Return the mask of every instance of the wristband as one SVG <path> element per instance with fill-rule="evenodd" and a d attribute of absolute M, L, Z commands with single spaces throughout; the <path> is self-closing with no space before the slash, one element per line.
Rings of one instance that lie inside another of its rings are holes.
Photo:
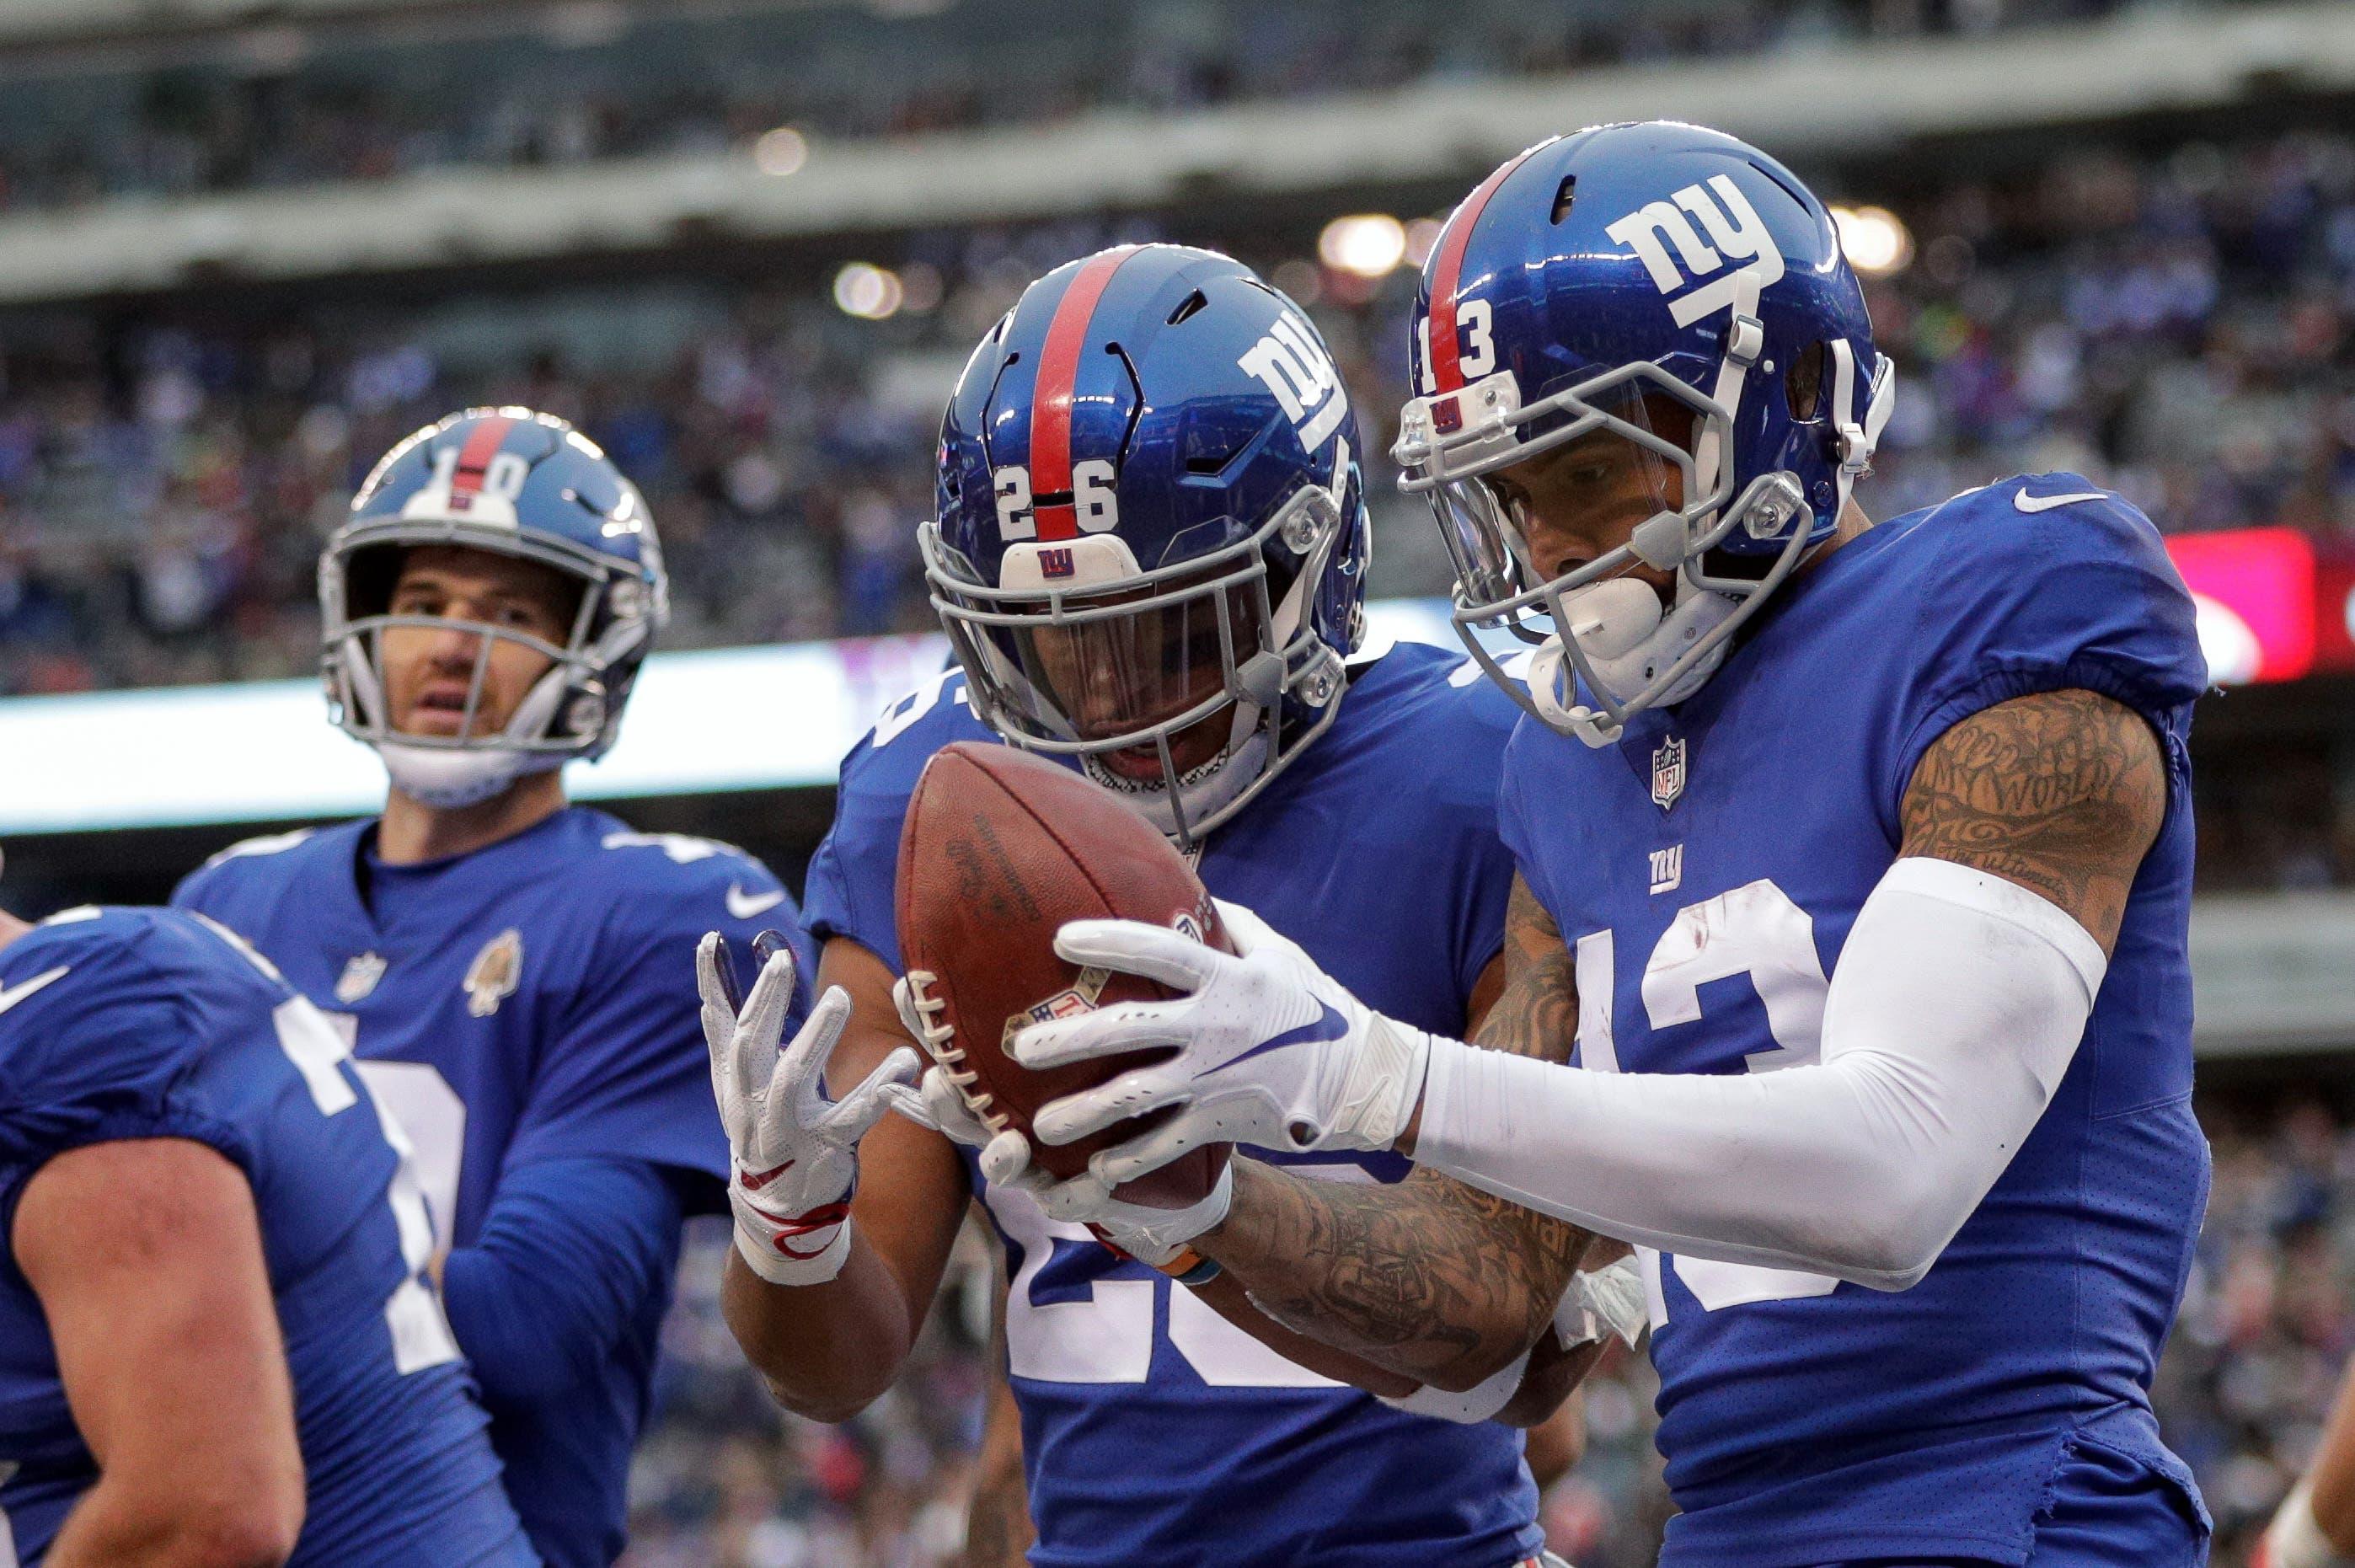
<path fill-rule="evenodd" d="M 1221 1264 L 1188 1247 L 1181 1247 L 1176 1255 L 1160 1264 L 1150 1265 L 1178 1283 L 1190 1286 L 1201 1286 L 1219 1277 L 1223 1272 Z"/>

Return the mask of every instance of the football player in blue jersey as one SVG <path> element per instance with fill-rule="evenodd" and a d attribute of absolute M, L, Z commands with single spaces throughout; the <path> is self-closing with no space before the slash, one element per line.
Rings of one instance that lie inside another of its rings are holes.
<path fill-rule="evenodd" d="M 1400 453 L 1409 486 L 1430 494 L 1456 559 L 1459 622 L 1509 629 L 1536 648 L 1500 798 L 1520 875 L 1510 940 L 1549 948 L 1550 1052 L 1478 1052 L 1399 1018 L 1311 954 L 1272 940 L 1232 958 L 1128 922 L 1066 928 L 1067 958 L 1145 974 L 1188 994 L 1028 1028 L 1012 1051 L 1038 1067 L 1153 1044 L 1172 1057 L 1041 1109 L 1039 1136 L 1059 1142 L 1160 1107 L 1172 1114 L 1039 1195 L 1060 1219 L 1110 1213 L 1108 1188 L 1207 1140 L 1311 1150 L 1380 1149 L 1645 1249 L 1667 1477 L 1678 1503 L 1663 1562 L 1782 1568 L 1864 1563 L 2176 1566 L 2205 1561 L 2209 1522 L 2188 1470 L 2160 1440 L 2147 1389 L 2189 1267 L 2208 1181 L 2207 1147 L 2191 1112 L 2189 720 L 2206 679 L 2189 597 L 2148 519 L 2116 495 L 2070 473 L 2008 479 L 1874 527 L 1850 496 L 1891 407 L 1891 379 L 1828 211 L 1787 169 L 1740 141 L 1688 124 L 1602 126 L 1545 143 L 1499 167 L 1449 219 L 1425 272 Z M 1188 1243 L 1209 1258 L 1247 1267 L 1266 1249 L 1370 1222 L 1388 1192 L 1257 1180 Z M 1332 1248 L 1333 1283 L 1376 1314 L 1386 1256 L 1366 1243 Z M 1018 1137 L 984 1151 L 992 1180 L 1033 1177 Z M 1577 1067 L 1546 1061 L 1575 1035 Z"/>
<path fill-rule="evenodd" d="M 920 1098 L 905 1089 L 929 1004 L 918 976 L 895 1002 L 894 891 L 902 818 L 923 763 L 948 741 L 1000 737 L 1079 766 L 1188 848 L 1208 887 L 1252 904 L 1399 1015 L 1462 1032 L 1487 1015 L 1484 1041 L 1525 1049 L 1524 964 L 1501 949 L 1510 862 L 1497 835 L 1493 794 L 1513 709 L 1459 655 L 1408 645 L 1359 660 L 1367 539 L 1355 422 L 1322 340 L 1292 304 L 1225 256 L 1161 244 L 1117 248 L 1063 266 L 1034 284 L 969 359 L 943 420 L 937 521 L 920 529 L 927 577 L 960 663 L 893 708 L 845 760 L 835 826 L 813 862 L 805 899 L 822 948 L 821 998 L 791 1044 L 763 995 L 791 983 L 781 959 L 741 1007 L 707 946 L 706 1017 L 737 1158 L 740 1230 L 723 1295 L 732 1329 L 783 1404 L 823 1420 L 847 1417 L 890 1385 L 929 1308 L 969 1194 L 979 1194 L 1007 1245 L 1006 1339 L 1040 1564 L 1414 1563 L 1505 1568 L 1540 1548 L 1519 1435 L 1485 1416 L 1540 1417 L 1599 1349 L 1584 1290 L 1567 1291 L 1585 1232 L 1384 1157 L 1308 1155 L 1299 1179 L 1319 1187 L 1397 1182 L 1385 1240 L 1417 1254 L 1391 1282 L 1418 1326 L 1334 1351 L 1284 1329 L 1245 1297 L 1298 1311 L 1284 1268 L 1220 1272 L 1158 1243 L 1150 1209 L 1096 1215 L 1121 1252 L 977 1173 L 969 1146 L 984 1136 L 935 1070 Z M 833 1081 L 857 1087 L 828 1109 L 815 1080 L 831 1054 Z"/>
<path fill-rule="evenodd" d="M 537 1563 L 506 1495 L 472 1384 L 426 1274 L 432 1231 L 402 1136 L 356 1073 L 334 1027 L 235 937 L 198 917 L 156 910 L 77 908 L 33 925 L 0 912 L 0 1563 L 32 1568 L 229 1568 L 291 1563 L 308 1568 L 485 1567 Z"/>
<path fill-rule="evenodd" d="M 395 446 L 367 479 L 321 561 L 326 677 L 339 724 L 379 752 L 390 779 L 385 811 L 372 819 L 237 845 L 185 881 L 176 898 L 245 935 L 346 1031 L 363 1073 L 409 1128 L 449 1252 L 437 1264 L 453 1327 L 480 1381 L 511 1497 L 540 1553 L 563 1568 L 609 1563 L 622 1549 L 628 1455 L 646 1412 L 659 1325 L 670 1296 L 684 1215 L 719 1207 L 729 1150 L 713 1111 L 694 994 L 683 982 L 708 928 L 796 930 L 794 910 L 770 872 L 737 850 L 699 838 L 635 833 L 609 815 L 568 805 L 559 769 L 608 749 L 667 601 L 656 532 L 636 489 L 592 443 L 560 420 L 520 409 L 476 409 L 445 419 Z"/>

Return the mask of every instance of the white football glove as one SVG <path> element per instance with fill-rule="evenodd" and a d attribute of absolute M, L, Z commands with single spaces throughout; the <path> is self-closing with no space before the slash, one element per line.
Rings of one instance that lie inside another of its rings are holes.
<path fill-rule="evenodd" d="M 1120 1200 L 1091 1173 L 1060 1183 L 1030 1162 L 1028 1141 L 1015 1129 L 993 1133 L 972 1110 L 942 1067 L 926 1068 L 917 1093 L 893 1095 L 893 1105 L 909 1118 L 980 1153 L 978 1158 L 985 1178 L 993 1185 L 1028 1192 L 1050 1217 L 1089 1226 L 1103 1240 L 1138 1260 L 1157 1268 L 1180 1257 L 1192 1239 L 1223 1221 L 1232 1202 L 1231 1164 L 1209 1195 L 1183 1210 L 1162 1209 Z"/>
<path fill-rule="evenodd" d="M 1151 1131 L 1097 1153 L 1090 1167 L 1106 1191 L 1205 1144 L 1239 1143 L 1284 1151 L 1389 1148 L 1401 1133 L 1420 1096 L 1432 1037 L 1370 1011 L 1294 944 L 1241 906 L 1220 902 L 1220 914 L 1241 956 L 1228 955 L 1170 929 L 1128 921 L 1073 921 L 1058 932 L 1055 950 L 1068 961 L 1139 975 L 1186 993 L 1171 1000 L 1114 1004 L 1078 1017 L 1031 1024 L 1013 1037 L 1010 1053 L 1021 1066 L 1039 1069 L 1143 1050 L 1176 1048 L 1175 1056 L 1047 1104 L 1033 1119 L 1034 1133 L 1044 1144 L 1069 1144 L 1120 1122 L 1172 1105 L 1177 1113 Z"/>
<path fill-rule="evenodd" d="M 764 932 L 753 947 L 762 967 L 749 997 L 739 1000 L 725 938 L 714 931 L 701 939 L 697 955 L 698 981 L 715 1093 L 731 1151 L 730 1199 L 738 1251 L 761 1278 L 781 1285 L 814 1285 L 839 1275 L 850 1245 L 849 1202 L 857 1183 L 857 1143 L 916 1077 L 919 1061 L 911 1048 L 897 1049 L 851 1093 L 832 1103 L 826 1096 L 823 1072 L 852 1008 L 848 994 L 837 986 L 826 990 L 790 1044 L 779 1048 L 794 990 L 795 966 L 789 946 Z"/>

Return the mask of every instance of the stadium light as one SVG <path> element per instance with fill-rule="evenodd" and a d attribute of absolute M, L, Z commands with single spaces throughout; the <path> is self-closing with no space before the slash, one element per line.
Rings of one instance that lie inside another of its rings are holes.
<path fill-rule="evenodd" d="M 1913 243 L 1906 226 L 1894 213 L 1879 207 L 1850 208 L 1836 205 L 1830 208 L 1844 254 L 1853 268 L 1866 276 L 1884 276 L 1902 271 L 1913 260 Z"/>
<path fill-rule="evenodd" d="M 1319 259 L 1335 271 L 1367 279 L 1380 278 L 1398 267 L 1407 255 L 1406 228 L 1397 218 L 1385 214 L 1355 214 L 1334 219 L 1323 229 L 1318 244 Z"/>
<path fill-rule="evenodd" d="M 1444 229 L 1444 220 L 1424 216 L 1408 222 L 1404 229 L 1405 251 L 1404 258 L 1407 263 L 1419 269 L 1426 265 L 1432 254 L 1436 249 Z"/>
<path fill-rule="evenodd" d="M 833 288 L 833 298 L 837 306 L 847 315 L 865 320 L 882 320 L 897 313 L 905 301 L 905 289 L 897 273 L 864 261 L 851 261 L 837 273 Z"/>
<path fill-rule="evenodd" d="M 755 165 L 763 175 L 781 177 L 794 175 L 805 165 L 808 155 L 808 144 L 804 134 L 792 126 L 773 128 L 762 134 L 755 142 L 753 151 Z"/>

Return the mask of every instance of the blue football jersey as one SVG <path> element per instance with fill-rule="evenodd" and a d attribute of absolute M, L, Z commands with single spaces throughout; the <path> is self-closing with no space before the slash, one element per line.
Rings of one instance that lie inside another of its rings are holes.
<path fill-rule="evenodd" d="M 543 1159 L 586 1157 L 643 1160 L 684 1176 L 700 1210 L 722 1210 L 729 1150 L 713 1100 L 693 973 L 694 948 L 706 930 L 725 930 L 741 953 L 756 932 L 773 926 L 801 941 L 795 907 L 771 872 L 738 849 L 701 838 L 636 833 L 603 812 L 572 806 L 506 840 L 457 858 L 405 867 L 377 860 L 372 821 L 250 841 L 225 851 L 182 884 L 174 901 L 238 930 L 348 1033 L 361 1070 L 410 1130 L 435 1211 L 455 1247 L 474 1244 L 504 1173 Z M 659 1328 L 676 1271 L 674 1251 L 634 1304 L 626 1338 L 591 1376 L 551 1372 L 544 1398 L 485 1398 L 510 1494 L 538 1551 L 561 1568 L 609 1563 L 622 1548 L 629 1454 L 645 1416 Z"/>
<path fill-rule="evenodd" d="M 0 1235 L 9 1234 L 25 1186 L 49 1159 L 107 1140 L 171 1137 L 206 1144 L 237 1164 L 250 1185 L 292 1380 L 308 1498 L 293 1563 L 319 1568 L 537 1563 L 506 1496 L 473 1386 L 425 1273 L 433 1234 L 401 1137 L 356 1072 L 334 1028 L 227 934 L 186 915 L 158 910 L 84 909 L 55 916 L 0 952 Z M 41 1304 L 5 1246 L 0 1246 L 0 1563 L 38 1565 L 71 1508 L 98 1475 L 69 1408 Z"/>
<path fill-rule="evenodd" d="M 2076 475 L 2008 481 L 1875 527 L 1792 581 L 1754 635 L 1676 710 L 1641 714 L 1615 746 L 1594 750 L 1525 720 L 1509 748 L 1500 816 L 1525 877 L 1576 954 L 1580 1061 L 1589 1070 L 1683 1073 L 1764 1072 L 1817 1060 L 1826 987 L 1859 909 L 1898 855 L 1902 801 L 1918 759 L 1945 730 L 1988 706 L 2055 688 L 2089 688 L 2145 715 L 2162 743 L 2173 786 L 2164 828 L 2141 869 L 2084 1039 L 2048 1111 L 1986 1199 L 1919 1285 L 1886 1294 L 1810 1274 L 1646 1253 L 1666 1477 L 1679 1506 L 1663 1563 L 1774 1568 L 1880 1556 L 2022 1563 L 2047 1489 L 2071 1456 L 2095 1448 L 2178 1488 L 2186 1519 L 2200 1509 L 2190 1474 L 2159 1443 L 2147 1388 L 2183 1285 L 2208 1187 L 2208 1147 L 2192 1115 L 2191 986 L 2187 953 L 2193 841 L 2186 741 L 2193 701 L 2207 684 L 2190 598 L 2147 518 Z M 2094 495 L 2041 510 L 2036 496 Z"/>
<path fill-rule="evenodd" d="M 1006 1243 L 1010 1284 L 1006 1333 L 1038 1539 L 1030 1561 L 1053 1567 L 1312 1563 L 1339 1568 L 1413 1563 L 1439 1568 L 1498 1568 L 1529 1556 L 1542 1541 L 1518 1433 L 1497 1425 L 1456 1425 L 1399 1413 L 1276 1355 L 1156 1271 L 1115 1256 L 1079 1227 L 1052 1223 L 1026 1194 L 986 1189 L 968 1154 L 967 1171 Z M 1460 654 L 1408 644 L 1358 667 L 1333 726 L 1207 843 L 1197 869 L 1211 892 L 1252 908 L 1378 1008 L 1429 1029 L 1462 1032 L 1473 984 L 1499 951 L 1512 866 L 1496 830 L 1495 791 L 1515 709 Z M 893 904 L 901 821 L 923 763 L 951 741 L 995 739 L 969 710 L 962 672 L 949 671 L 894 707 L 845 760 L 834 827 L 811 863 L 805 899 L 814 936 L 852 938 L 899 969 Z M 1314 1159 L 1314 1174 L 1336 1179 L 1399 1181 L 1407 1168 L 1396 1157 L 1339 1156 Z"/>

